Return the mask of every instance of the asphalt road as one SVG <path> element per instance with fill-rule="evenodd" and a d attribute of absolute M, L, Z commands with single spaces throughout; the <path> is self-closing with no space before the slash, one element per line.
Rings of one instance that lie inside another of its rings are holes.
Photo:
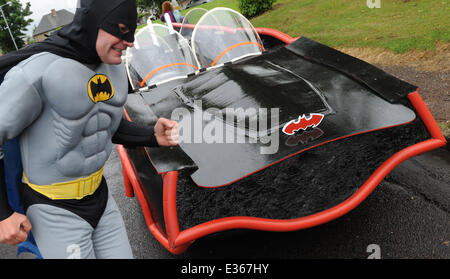
<path fill-rule="evenodd" d="M 386 178 L 364 202 L 348 214 L 329 223 L 313 228 L 294 232 L 280 233 L 240 230 L 224 232 L 199 239 L 182 255 L 173 255 L 168 252 L 156 241 L 148 230 L 139 204 L 136 198 L 127 198 L 124 193 L 120 160 L 115 148 L 105 167 L 105 175 L 112 193 L 120 209 L 124 219 L 135 258 L 140 259 L 270 259 L 321 259 L 326 258 L 349 259 L 363 259 L 379 255 L 382 259 L 413 258 L 450 258 L 450 152 L 443 148 L 415 157 L 403 163 L 390 173 Z M 16 248 L 0 244 L 0 259 L 15 258 Z M 31 258 L 29 254 L 24 254 L 19 258 Z"/>

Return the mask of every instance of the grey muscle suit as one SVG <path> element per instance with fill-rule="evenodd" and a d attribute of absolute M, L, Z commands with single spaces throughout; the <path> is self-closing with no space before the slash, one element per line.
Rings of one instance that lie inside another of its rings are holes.
<path fill-rule="evenodd" d="M 50 53 L 40 53 L 22 62 L 10 71 L 6 76 L 0 92 L 0 112 L 2 121 L 0 125 L 0 136 L 2 140 L 14 138 L 20 134 L 20 144 L 22 152 L 22 162 L 25 173 L 32 183 L 40 185 L 45 185 L 60 181 L 69 181 L 76 177 L 86 176 L 100 169 L 106 161 L 111 151 L 111 137 L 118 128 L 123 112 L 123 106 L 127 97 L 127 82 L 125 73 L 122 65 L 111 65 L 101 64 L 97 69 L 91 69 L 84 65 L 70 59 L 62 58 Z M 114 89 L 114 97 L 104 102 L 94 103 L 87 93 L 88 80 L 97 73 L 105 74 L 110 79 Z M 48 65 L 42 73 L 42 65 Z"/>
<path fill-rule="evenodd" d="M 84 177 L 102 168 L 111 151 L 111 138 L 119 125 L 122 115 L 122 108 L 127 96 L 127 82 L 123 65 L 111 65 L 101 64 L 97 69 L 92 69 L 73 60 L 59 57 L 49 53 L 43 53 L 32 56 L 18 65 L 7 74 L 0 90 L 0 133 L 1 143 L 8 139 L 14 138 L 20 134 L 20 145 L 24 172 L 31 183 L 39 185 L 46 185 L 64 181 L 70 181 L 80 177 Z M 59 207 L 39 203 L 29 206 L 26 213 L 33 225 L 33 234 L 44 257 L 69 257 L 67 247 L 80 247 L 81 257 L 95 257 L 94 250 L 91 243 L 78 239 L 73 236 L 96 232 L 94 228 L 75 214 Z M 114 91 L 114 97 L 104 102 L 94 103 L 87 94 L 87 86 L 89 79 L 97 73 L 102 73 L 110 78 Z M 132 257 L 125 230 L 117 238 L 122 244 L 117 247 L 122 251 L 113 251 L 114 256 Z M 110 195 L 105 212 L 111 208 L 118 215 L 114 220 L 119 223 L 123 221 Z M 60 216 L 58 238 L 55 233 L 48 232 L 51 223 L 55 221 L 55 216 Z M 59 250 L 54 249 L 55 245 L 46 245 L 60 241 Z M 68 222 L 67 228 L 61 227 L 63 221 Z M 108 221 L 109 226 L 114 227 L 114 222 Z M 42 65 L 48 65 L 42 73 Z M 73 233 L 80 230 L 85 233 Z M 66 73 L 76 73 L 69 76 Z M 47 252 L 46 247 L 51 248 Z"/>

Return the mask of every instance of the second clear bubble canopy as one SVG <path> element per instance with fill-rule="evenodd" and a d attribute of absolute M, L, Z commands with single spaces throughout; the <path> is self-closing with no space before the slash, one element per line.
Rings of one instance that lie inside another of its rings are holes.
<path fill-rule="evenodd" d="M 188 75 L 197 71 L 199 67 L 187 40 L 181 36 L 178 32 L 170 29 L 166 26 L 158 24 L 150 24 L 137 32 L 134 43 L 134 47 L 128 49 L 126 53 L 126 66 L 131 85 L 135 89 L 149 86 Z"/>
<path fill-rule="evenodd" d="M 253 26 L 243 15 L 233 10 L 226 8 L 215 8 L 204 14 L 195 26 L 191 40 L 191 46 L 201 67 L 205 68 L 218 65 L 247 56 L 261 54 L 264 50 L 260 37 Z"/>

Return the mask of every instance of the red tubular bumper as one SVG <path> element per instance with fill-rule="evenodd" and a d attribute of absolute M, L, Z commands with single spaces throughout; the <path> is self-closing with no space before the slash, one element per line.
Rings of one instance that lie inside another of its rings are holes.
<path fill-rule="evenodd" d="M 164 232 L 158 228 L 153 219 L 149 205 L 145 196 L 144 188 L 130 160 L 124 147 L 119 145 L 118 150 L 123 166 L 124 182 L 126 195 L 131 198 L 134 192 L 141 205 L 148 228 L 158 241 L 170 252 L 174 254 L 182 253 L 197 239 L 212 233 L 233 229 L 249 229 L 269 231 L 293 231 L 313 227 L 333 220 L 349 212 L 358 206 L 394 168 L 407 159 L 420 154 L 445 145 L 446 141 L 430 112 L 417 91 L 408 95 L 409 100 L 421 118 L 432 137 L 431 139 L 415 144 L 396 153 L 379 167 L 359 189 L 356 193 L 343 202 L 327 210 L 311 215 L 294 219 L 284 220 L 279 220 L 251 217 L 230 217 L 217 219 L 203 223 L 180 232 L 179 227 L 176 207 L 177 171 L 163 173 L 163 208 L 166 227 Z M 296 40 L 276 30 L 264 28 L 256 28 L 260 34 L 270 35 L 288 44 Z"/>

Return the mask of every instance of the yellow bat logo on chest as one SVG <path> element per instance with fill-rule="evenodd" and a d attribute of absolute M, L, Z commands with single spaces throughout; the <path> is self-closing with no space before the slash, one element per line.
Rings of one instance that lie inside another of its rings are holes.
<path fill-rule="evenodd" d="M 106 101 L 110 99 L 114 96 L 114 89 L 111 82 L 107 76 L 102 74 L 96 74 L 89 80 L 88 85 L 88 93 L 90 98 L 94 103 Z"/>

